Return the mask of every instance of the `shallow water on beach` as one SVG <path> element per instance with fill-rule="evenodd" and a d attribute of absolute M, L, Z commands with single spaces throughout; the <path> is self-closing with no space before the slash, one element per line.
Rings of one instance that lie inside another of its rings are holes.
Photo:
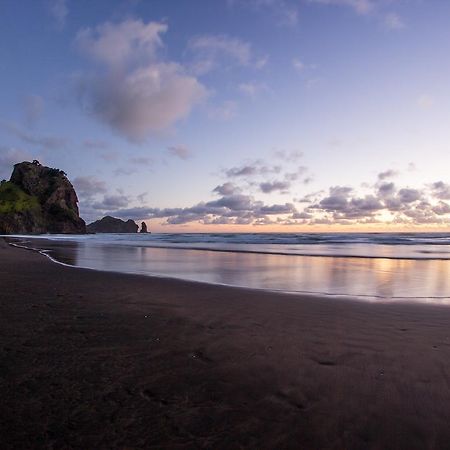
<path fill-rule="evenodd" d="M 323 235 L 306 236 L 301 243 L 292 242 L 300 235 L 226 235 L 225 239 L 217 235 L 104 235 L 83 236 L 50 236 L 50 240 L 39 238 L 21 237 L 23 245 L 45 250 L 54 259 L 65 264 L 94 269 L 166 277 L 251 288 L 318 294 L 355 297 L 372 301 L 407 300 L 450 304 L 450 243 L 450 235 L 445 234 L 397 235 L 369 234 Z M 308 237 L 313 244 L 304 242 Z"/>

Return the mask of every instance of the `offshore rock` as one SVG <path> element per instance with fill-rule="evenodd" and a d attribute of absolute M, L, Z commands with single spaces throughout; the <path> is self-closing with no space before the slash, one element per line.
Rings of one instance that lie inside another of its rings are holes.
<path fill-rule="evenodd" d="M 141 228 L 140 233 L 148 233 L 148 231 L 147 226 L 145 222 L 142 222 L 141 224 Z"/>
<path fill-rule="evenodd" d="M 106 216 L 86 226 L 89 233 L 137 233 L 139 227 L 134 221 L 130 219 L 126 221 L 116 218 L 110 216 Z"/>

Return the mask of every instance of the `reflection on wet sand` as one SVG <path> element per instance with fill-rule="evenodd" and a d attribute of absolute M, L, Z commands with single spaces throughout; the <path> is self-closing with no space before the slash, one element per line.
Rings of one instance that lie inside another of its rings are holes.
<path fill-rule="evenodd" d="M 411 260 L 372 258 L 318 257 L 222 252 L 195 250 L 104 245 L 95 245 L 75 242 L 67 243 L 46 241 L 45 245 L 52 257 L 64 263 L 93 269 L 180 278 L 190 280 L 262 289 L 356 296 L 369 299 L 416 298 L 441 303 L 450 302 L 450 281 L 450 261 L 440 260 Z"/>

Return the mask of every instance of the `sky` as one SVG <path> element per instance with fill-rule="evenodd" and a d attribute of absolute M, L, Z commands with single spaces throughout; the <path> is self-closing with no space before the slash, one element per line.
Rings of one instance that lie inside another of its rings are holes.
<path fill-rule="evenodd" d="M 107 214 L 146 222 L 152 232 L 387 231 L 449 230 L 450 218 L 450 126 L 450 57 L 450 2 L 437 0 L 0 0 L 0 178 L 9 178 L 14 163 L 37 159 L 43 164 L 64 170 L 77 191 L 81 216 L 89 223 Z"/>

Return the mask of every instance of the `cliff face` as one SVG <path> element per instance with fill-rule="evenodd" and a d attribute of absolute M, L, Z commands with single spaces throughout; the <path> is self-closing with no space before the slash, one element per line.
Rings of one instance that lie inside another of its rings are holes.
<path fill-rule="evenodd" d="M 126 222 L 120 219 L 109 216 L 102 217 L 103 218 L 92 223 L 87 226 L 87 231 L 90 233 L 137 233 L 138 229 L 138 225 L 134 221 L 130 219 Z"/>
<path fill-rule="evenodd" d="M 9 182 L 2 182 L 0 186 L 0 233 L 5 234 L 72 233 L 70 234 L 86 233 L 85 222 L 79 217 L 78 200 L 73 186 L 62 171 L 43 166 L 36 161 L 16 164 Z"/>

